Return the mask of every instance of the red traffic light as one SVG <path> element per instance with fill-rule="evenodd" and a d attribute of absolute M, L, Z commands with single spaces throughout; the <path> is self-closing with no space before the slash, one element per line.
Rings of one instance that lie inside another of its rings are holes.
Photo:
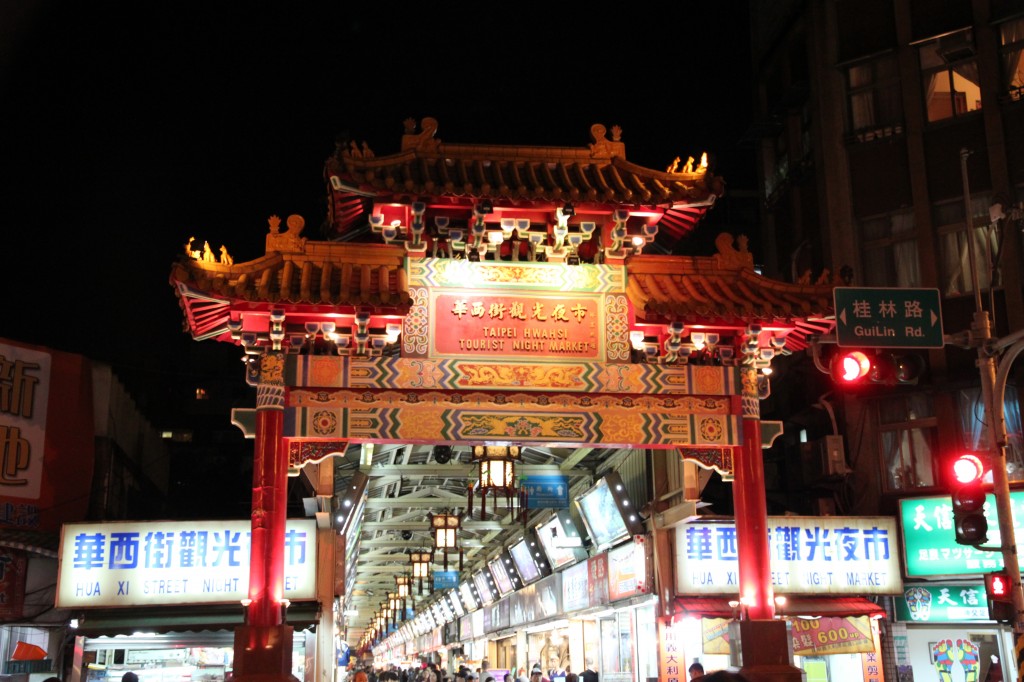
<path fill-rule="evenodd" d="M 925 367 L 924 358 L 914 354 L 897 354 L 869 349 L 867 350 L 840 350 L 830 359 L 829 372 L 835 382 L 849 386 L 860 384 L 879 384 L 893 386 L 901 384 L 916 384 Z"/>
<path fill-rule="evenodd" d="M 965 453 L 958 456 L 952 461 L 951 474 L 953 478 L 953 486 L 951 492 L 951 498 L 955 539 L 958 544 L 978 547 L 987 541 L 989 528 L 984 509 L 988 497 L 983 484 L 983 478 L 987 472 L 986 464 L 977 454 Z"/>
<path fill-rule="evenodd" d="M 832 375 L 838 381 L 849 383 L 858 381 L 868 375 L 872 366 L 871 361 L 867 354 L 861 351 L 848 351 L 837 354 L 832 360 Z"/>
<path fill-rule="evenodd" d="M 956 482 L 962 484 L 966 484 L 976 482 L 980 482 L 986 473 L 986 468 L 981 458 L 974 454 L 970 453 L 960 454 L 953 462 L 952 469 L 953 476 Z"/>

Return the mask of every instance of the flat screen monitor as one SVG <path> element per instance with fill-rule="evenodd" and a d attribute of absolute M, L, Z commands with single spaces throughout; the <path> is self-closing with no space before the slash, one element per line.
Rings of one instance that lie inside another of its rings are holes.
<path fill-rule="evenodd" d="M 478 608 L 477 600 L 473 592 L 473 587 L 469 581 L 461 583 L 459 590 L 463 605 L 468 612 L 472 612 Z"/>
<path fill-rule="evenodd" d="M 458 589 L 449 590 L 447 597 L 456 616 L 461 618 L 466 612 L 462 603 L 460 594 Z"/>
<path fill-rule="evenodd" d="M 535 541 L 530 538 L 524 538 L 524 539 L 512 545 L 509 550 L 512 559 L 524 585 L 530 584 L 542 577 L 540 569 L 537 563 L 537 559 L 534 554 L 536 550 L 539 554 L 539 549 L 535 547 L 531 548 L 530 543 Z"/>
<path fill-rule="evenodd" d="M 501 558 L 489 561 L 488 565 L 492 574 L 500 596 L 504 596 L 514 591 L 514 587 L 510 576 Z"/>
<path fill-rule="evenodd" d="M 589 490 L 575 500 L 596 550 L 603 550 L 635 534 L 642 533 L 642 525 L 637 514 L 630 501 L 618 473 L 613 472 L 605 475 Z"/>
<path fill-rule="evenodd" d="M 558 569 L 573 563 L 585 556 L 585 552 L 582 548 L 582 540 L 567 510 L 563 510 L 554 516 L 548 521 L 535 527 L 537 536 L 552 569 Z"/>
<path fill-rule="evenodd" d="M 495 601 L 496 595 L 490 583 L 491 579 L 488 571 L 481 570 L 474 574 L 474 583 L 483 605 L 488 605 Z"/>

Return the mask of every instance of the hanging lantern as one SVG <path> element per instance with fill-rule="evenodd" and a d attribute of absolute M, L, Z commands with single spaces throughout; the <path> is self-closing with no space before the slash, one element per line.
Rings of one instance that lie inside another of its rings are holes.
<path fill-rule="evenodd" d="M 392 623 L 396 625 L 398 620 L 404 619 L 404 599 L 400 597 L 397 592 L 390 592 L 388 595 L 388 604 L 392 614 Z M 403 618 L 399 618 L 400 614 Z"/>
<path fill-rule="evenodd" d="M 515 464 L 521 461 L 521 446 L 475 445 L 472 450 L 472 460 L 479 464 L 477 486 L 480 490 L 481 500 L 481 519 L 486 519 L 486 497 L 489 492 L 494 496 L 494 513 L 497 514 L 497 494 L 502 493 L 508 501 L 515 497 L 518 501 L 520 518 L 526 523 L 526 491 L 518 488 L 516 484 Z M 469 488 L 469 509 L 473 507 L 473 487 Z"/>
<path fill-rule="evenodd" d="M 462 569 L 463 555 L 458 543 L 458 531 L 461 525 L 461 517 L 450 513 L 428 515 L 430 522 L 435 551 L 443 551 L 444 559 L 444 570 L 447 571 L 448 553 L 458 550 L 460 558 L 460 572 Z"/>
<path fill-rule="evenodd" d="M 412 567 L 412 577 L 418 580 L 419 590 L 419 594 L 423 594 L 423 582 L 424 578 L 428 577 L 430 564 L 433 560 L 433 552 L 413 552 L 409 554 Z"/>
<path fill-rule="evenodd" d="M 397 594 L 403 601 L 407 598 L 411 596 L 411 577 L 404 575 L 396 576 Z"/>

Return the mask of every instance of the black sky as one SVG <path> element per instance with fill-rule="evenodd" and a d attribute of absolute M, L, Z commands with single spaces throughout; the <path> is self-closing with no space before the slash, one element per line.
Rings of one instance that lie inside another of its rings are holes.
<path fill-rule="evenodd" d="M 446 142 L 586 146 L 591 124 L 621 125 L 629 161 L 663 169 L 675 157 L 711 152 L 713 168 L 734 189 L 752 186 L 753 154 L 738 143 L 748 129 L 751 96 L 746 2 L 630 3 L 600 13 L 595 3 L 275 3 L 258 12 L 252 3 L 65 3 L 38 1 L 0 4 L 0 188 L 4 276 L 0 336 L 76 352 L 113 364 L 118 372 L 158 383 L 180 375 L 195 344 L 181 330 L 181 315 L 168 280 L 171 265 L 189 236 L 227 246 L 237 262 L 262 255 L 267 216 L 302 214 L 310 237 L 324 217 L 323 163 L 341 133 L 366 142 L 379 155 L 397 151 L 405 118 L 438 118 L 438 138 Z"/>

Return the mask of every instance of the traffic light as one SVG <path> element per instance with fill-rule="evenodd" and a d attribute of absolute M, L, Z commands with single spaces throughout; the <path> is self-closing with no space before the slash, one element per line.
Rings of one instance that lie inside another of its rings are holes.
<path fill-rule="evenodd" d="M 1016 609 L 1011 591 L 1015 589 L 1007 572 L 993 572 L 985 575 L 985 585 L 989 618 L 999 622 L 1015 622 Z"/>
<path fill-rule="evenodd" d="M 831 368 L 832 375 L 835 380 L 842 383 L 853 383 L 858 382 L 868 376 L 872 365 L 869 357 L 864 351 L 848 351 L 838 353 L 833 357 Z"/>
<path fill-rule="evenodd" d="M 856 349 L 854 350 L 841 350 L 833 355 L 829 368 L 832 377 L 838 384 L 850 386 L 868 383 L 891 385 L 904 384 L 916 384 L 924 369 L 924 359 L 919 355 L 908 353 L 895 353 Z"/>
<path fill-rule="evenodd" d="M 988 523 L 983 511 L 987 495 L 981 482 L 986 472 L 985 465 L 977 455 L 968 453 L 959 456 L 954 460 L 952 470 L 954 481 L 952 496 L 953 521 L 956 542 L 963 545 L 976 546 L 984 544 L 987 540 L 988 530 Z"/>

